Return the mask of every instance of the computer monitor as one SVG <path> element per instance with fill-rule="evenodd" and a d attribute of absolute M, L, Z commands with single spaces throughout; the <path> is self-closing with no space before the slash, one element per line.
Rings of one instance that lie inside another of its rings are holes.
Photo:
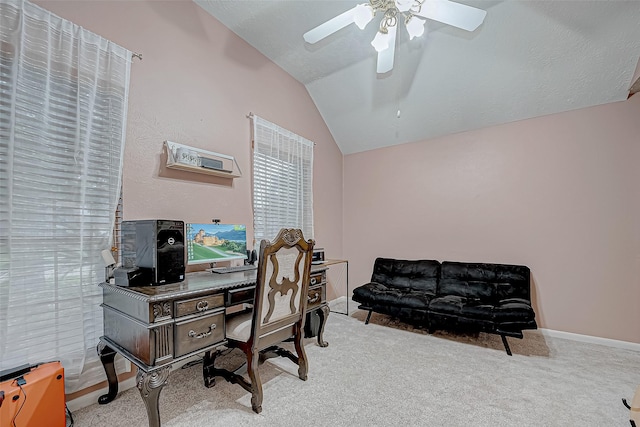
<path fill-rule="evenodd" d="M 219 261 L 241 260 L 247 259 L 246 225 L 210 223 L 208 224 L 190 223 L 186 223 L 187 251 L 187 261 L 188 265 L 221 262 Z"/>

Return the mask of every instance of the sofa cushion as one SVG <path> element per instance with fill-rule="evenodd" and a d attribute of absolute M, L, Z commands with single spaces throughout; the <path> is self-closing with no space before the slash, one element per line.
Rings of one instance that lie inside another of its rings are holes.
<path fill-rule="evenodd" d="M 516 298 L 501 300 L 493 309 L 494 317 L 494 321 L 498 324 L 505 322 L 529 322 L 535 319 L 535 315 L 533 309 L 527 300 Z"/>
<path fill-rule="evenodd" d="M 506 281 L 507 278 L 501 277 L 497 283 L 496 281 L 496 296 L 498 300 L 510 298 L 521 298 L 526 300 L 530 300 L 530 280 L 527 267 L 523 267 L 527 269 L 527 275 L 523 274 L 522 276 L 512 277 Z"/>
<path fill-rule="evenodd" d="M 432 300 L 429 306 L 430 312 L 435 313 L 475 319 L 479 319 L 489 321 L 493 321 L 493 305 L 483 304 L 481 300 L 453 295 L 446 295 L 448 296 L 437 297 Z"/>
<path fill-rule="evenodd" d="M 452 294 L 474 298 L 479 298 L 488 303 L 496 303 L 500 300 L 508 298 L 517 298 L 530 299 L 530 271 L 527 266 L 503 264 L 471 263 L 446 261 L 441 264 L 441 275 L 437 294 L 441 295 Z"/>
<path fill-rule="evenodd" d="M 431 296 L 422 291 L 418 291 L 407 288 L 402 288 L 390 287 L 380 283 L 371 282 L 354 289 L 353 296 L 354 300 L 363 304 L 368 304 L 400 306 L 416 309 L 420 309 L 427 310 Z"/>
<path fill-rule="evenodd" d="M 385 258 L 377 258 L 374 263 L 374 267 L 371 282 L 382 283 L 391 287 L 422 291 L 430 295 L 435 295 L 438 279 L 440 272 L 440 262 L 433 260 L 400 260 Z"/>
<path fill-rule="evenodd" d="M 472 299 L 476 299 L 489 304 L 494 303 L 496 295 L 495 285 L 491 283 L 479 281 L 467 281 L 447 278 L 449 279 L 441 279 L 438 289 L 438 295 L 453 295 Z"/>

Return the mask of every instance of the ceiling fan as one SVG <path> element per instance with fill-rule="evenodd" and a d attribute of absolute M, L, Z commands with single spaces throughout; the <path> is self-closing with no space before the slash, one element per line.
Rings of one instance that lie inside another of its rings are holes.
<path fill-rule="evenodd" d="M 424 33 L 426 19 L 434 20 L 469 31 L 473 31 L 483 22 L 487 11 L 447 0 L 369 0 L 368 4 L 359 4 L 351 9 L 310 30 L 303 35 L 305 41 L 311 44 L 315 43 L 353 23 L 363 30 L 379 11 L 383 14 L 378 32 L 371 43 L 378 53 L 377 60 L 377 73 L 382 74 L 390 71 L 393 67 L 395 51 L 397 25 L 400 18 L 404 18 L 404 23 L 411 40 Z"/>

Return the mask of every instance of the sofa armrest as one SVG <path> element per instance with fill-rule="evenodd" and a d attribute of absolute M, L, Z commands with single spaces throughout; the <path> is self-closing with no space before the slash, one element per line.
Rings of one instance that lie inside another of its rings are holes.
<path fill-rule="evenodd" d="M 376 282 L 368 282 L 357 287 L 353 289 L 353 297 L 354 301 L 363 302 L 359 299 L 364 298 L 368 300 L 372 293 L 384 291 L 388 288 L 384 285 Z"/>

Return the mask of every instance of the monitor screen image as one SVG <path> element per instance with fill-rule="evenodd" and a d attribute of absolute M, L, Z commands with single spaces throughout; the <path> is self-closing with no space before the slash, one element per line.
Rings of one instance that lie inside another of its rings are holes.
<path fill-rule="evenodd" d="M 246 239 L 246 226 L 242 225 L 224 224 L 203 224 L 185 223 L 187 242 L 187 264 L 193 264 L 212 263 L 222 261 L 245 259 L 247 258 L 246 253 L 247 246 Z"/>

